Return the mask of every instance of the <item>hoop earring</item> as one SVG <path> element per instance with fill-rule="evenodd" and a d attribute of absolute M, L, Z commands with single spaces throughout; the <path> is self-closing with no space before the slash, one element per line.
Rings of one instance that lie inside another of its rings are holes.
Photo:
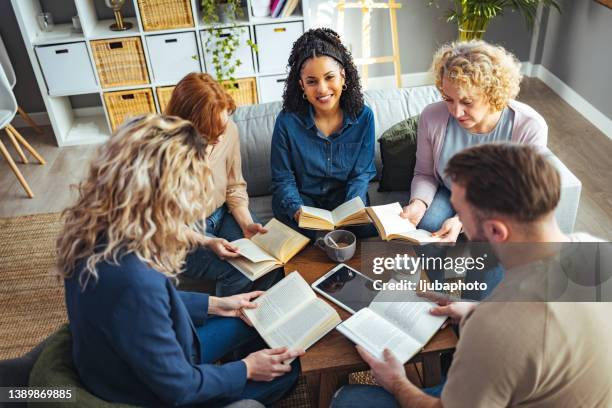
<path fill-rule="evenodd" d="M 346 83 L 344 85 L 343 83 L 342 90 L 345 91 L 349 88 L 348 87 Z"/>
<path fill-rule="evenodd" d="M 304 100 L 307 100 L 307 96 L 304 92 L 302 96 Z"/>

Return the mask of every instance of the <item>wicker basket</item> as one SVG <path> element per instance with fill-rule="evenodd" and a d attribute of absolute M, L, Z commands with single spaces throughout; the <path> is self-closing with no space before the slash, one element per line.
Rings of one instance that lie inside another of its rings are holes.
<path fill-rule="evenodd" d="M 180 28 L 193 27 L 194 25 L 190 0 L 138 0 L 138 5 L 143 26 L 145 31 L 151 31 Z"/>
<path fill-rule="evenodd" d="M 242 79 L 237 79 L 232 88 L 229 81 L 225 81 L 224 83 L 227 87 L 228 84 L 230 87 L 226 88 L 234 100 L 237 106 L 257 104 L 257 95 L 256 78 L 244 78 Z"/>
<path fill-rule="evenodd" d="M 170 100 L 172 93 L 175 87 L 173 86 L 168 86 L 166 87 L 160 87 L 156 88 L 157 99 L 158 99 L 160 111 L 163 115 L 165 109 L 167 105 Z"/>
<path fill-rule="evenodd" d="M 145 59 L 140 37 L 129 37 L 116 39 L 102 40 L 91 41 L 91 46 L 97 71 L 99 76 L 102 88 L 148 84 L 149 80 Z"/>
<path fill-rule="evenodd" d="M 140 89 L 136 90 L 122 91 L 104 93 L 104 100 L 113 132 L 127 119 L 131 117 L 148 113 L 155 113 L 155 106 L 153 96 L 151 89 Z"/>

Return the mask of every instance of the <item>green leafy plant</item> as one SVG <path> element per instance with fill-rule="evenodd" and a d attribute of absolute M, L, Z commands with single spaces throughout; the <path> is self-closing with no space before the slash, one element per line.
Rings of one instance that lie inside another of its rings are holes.
<path fill-rule="evenodd" d="M 491 20 L 496 17 L 502 15 L 508 9 L 522 14 L 525 20 L 527 27 L 532 30 L 539 4 L 542 4 L 547 7 L 554 7 L 557 11 L 561 11 L 559 4 L 554 0 L 452 0 L 453 6 L 448 12 L 447 21 L 457 23 L 459 30 L 459 41 L 466 41 L 472 39 L 481 39 L 486 31 Z M 429 6 L 434 5 L 439 6 L 435 0 L 429 0 Z"/>
<path fill-rule="evenodd" d="M 247 27 L 237 25 L 237 21 L 244 16 L 244 11 L 241 4 L 241 0 L 201 0 L 203 21 L 206 26 L 210 28 L 206 33 L 204 46 L 207 50 L 211 50 L 212 56 L 212 63 L 215 74 L 216 80 L 223 83 L 228 88 L 234 88 L 236 80 L 234 76 L 237 68 L 242 65 L 242 61 L 238 58 L 234 58 L 234 54 L 240 45 L 240 40 L 241 34 L 247 30 Z M 219 14 L 220 7 L 224 7 L 227 21 L 221 21 Z M 245 43 L 256 52 L 258 51 L 257 46 L 253 41 L 249 39 Z"/>

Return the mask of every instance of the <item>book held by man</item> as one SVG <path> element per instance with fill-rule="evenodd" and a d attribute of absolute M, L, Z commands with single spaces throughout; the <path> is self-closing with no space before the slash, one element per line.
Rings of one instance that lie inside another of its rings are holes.
<path fill-rule="evenodd" d="M 366 211 L 366 207 L 360 197 L 356 197 L 336 207 L 333 211 L 307 206 L 302 206 L 299 218 L 299 228 L 323 230 L 332 230 L 337 227 L 353 225 L 366 224 L 371 222 Z"/>
<path fill-rule="evenodd" d="M 439 242 L 440 238 L 432 236 L 431 232 L 422 229 L 418 229 L 408 220 L 399 216 L 403 210 L 399 202 L 395 203 L 368 207 L 366 210 L 378 231 L 381 239 L 388 241 L 394 239 L 399 239 L 409 241 L 418 244 L 424 244 L 434 242 Z"/>
<path fill-rule="evenodd" d="M 335 309 L 318 297 L 299 273 L 295 270 L 254 301 L 259 307 L 252 309 L 244 309 L 244 313 L 264 340 L 271 348 L 282 347 L 297 350 L 301 349 L 306 350 L 339 324 L 342 320 Z"/>
<path fill-rule="evenodd" d="M 415 291 L 396 291 L 392 293 L 386 291 L 378 294 L 368 308 L 364 308 L 337 326 L 337 330 L 355 343 L 361 346 L 378 359 L 383 360 L 383 352 L 385 348 L 390 349 L 400 362 L 405 363 L 418 353 L 440 328 L 447 318 L 443 316 L 432 316 L 429 311 L 435 304 L 417 296 Z"/>
<path fill-rule="evenodd" d="M 238 249 L 241 257 L 227 259 L 227 261 L 251 280 L 254 280 L 277 268 L 285 264 L 308 244 L 309 239 L 296 231 L 277 220 L 273 218 L 264 226 L 268 231 L 264 234 L 259 233 L 250 238 L 243 238 L 232 242 Z"/>

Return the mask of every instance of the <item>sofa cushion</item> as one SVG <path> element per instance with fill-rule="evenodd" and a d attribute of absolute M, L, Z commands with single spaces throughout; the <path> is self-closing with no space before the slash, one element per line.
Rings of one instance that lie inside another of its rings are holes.
<path fill-rule="evenodd" d="M 379 139 L 382 162 L 382 171 L 379 188 L 380 191 L 405 191 L 410 189 L 410 184 L 412 180 L 416 161 L 417 135 L 418 120 L 420 115 L 417 115 L 401 121 L 385 131 Z"/>
<path fill-rule="evenodd" d="M 282 102 L 272 102 L 263 104 L 242 106 L 238 108 L 232 118 L 238 127 L 241 146 L 242 172 L 247 184 L 247 190 L 250 197 L 255 197 L 270 194 L 271 181 L 270 158 L 270 150 L 273 130 L 276 118 L 281 110 Z"/>
<path fill-rule="evenodd" d="M 375 135 L 377 141 L 385 131 L 401 120 L 420 114 L 425 107 L 430 104 L 441 100 L 441 96 L 434 86 L 425 86 L 410 88 L 367 90 L 364 94 L 365 103 L 371 108 L 374 114 L 375 122 Z M 376 147 L 375 161 L 378 173 L 381 174 L 382 166 L 379 144 L 377 142 Z"/>
<path fill-rule="evenodd" d="M 75 401 L 57 402 L 52 405 L 58 407 L 74 408 L 76 406 L 83 407 L 98 407 L 102 408 L 121 407 L 127 408 L 135 406 L 124 404 L 110 403 L 99 398 L 90 393 L 84 387 L 80 382 L 72 361 L 71 351 L 72 349 L 70 331 L 68 325 L 64 325 L 59 330 L 49 337 L 44 348 L 33 367 L 30 375 L 29 386 L 34 387 L 62 387 L 71 386 L 75 391 L 77 404 L 75 405 Z"/>

